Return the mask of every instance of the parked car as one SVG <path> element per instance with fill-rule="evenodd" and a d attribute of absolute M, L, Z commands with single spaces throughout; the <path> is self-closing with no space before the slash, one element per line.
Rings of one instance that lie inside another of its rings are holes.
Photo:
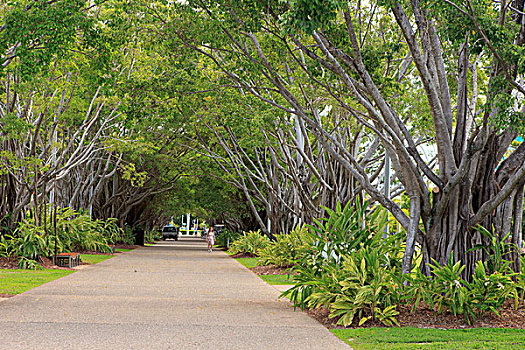
<path fill-rule="evenodd" d="M 179 237 L 179 228 L 175 226 L 164 226 L 162 230 L 162 240 L 165 240 L 169 238 L 172 238 L 177 241 Z"/>
<path fill-rule="evenodd" d="M 225 226 L 226 225 L 220 224 L 216 224 L 218 225 L 214 225 L 214 229 L 216 236 L 220 235 L 223 230 L 224 230 Z"/>

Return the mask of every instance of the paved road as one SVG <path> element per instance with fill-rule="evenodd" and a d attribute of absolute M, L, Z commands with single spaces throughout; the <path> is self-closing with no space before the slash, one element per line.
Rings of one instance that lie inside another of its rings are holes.
<path fill-rule="evenodd" d="M 207 253 L 204 241 L 197 238 L 184 238 L 178 242 L 170 241 L 125 253 L 14 297 L 0 301 L 0 349 L 240 349 L 350 349 L 317 322 L 300 311 L 294 312 L 286 301 L 278 300 L 279 292 L 222 252 Z"/>

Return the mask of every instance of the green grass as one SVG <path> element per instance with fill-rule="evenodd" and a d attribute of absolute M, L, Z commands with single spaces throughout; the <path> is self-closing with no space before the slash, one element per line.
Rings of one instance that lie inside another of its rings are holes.
<path fill-rule="evenodd" d="M 259 275 L 259 277 L 269 284 L 274 285 L 287 285 L 294 284 L 292 279 L 291 276 L 287 275 Z"/>
<path fill-rule="evenodd" d="M 269 284 L 274 285 L 286 285 L 293 284 L 293 282 L 289 275 L 259 275 L 259 277 Z M 234 260 L 238 261 L 247 268 L 251 268 L 257 266 L 258 258 L 238 258 Z"/>
<path fill-rule="evenodd" d="M 133 250 L 131 249 L 124 249 L 118 248 L 114 250 L 117 252 L 128 252 Z"/>
<path fill-rule="evenodd" d="M 247 268 L 251 268 L 257 266 L 257 264 L 258 258 L 238 258 L 234 260 L 236 260 L 240 262 L 242 264 Z"/>
<path fill-rule="evenodd" d="M 427 349 L 450 350 L 463 349 L 467 350 L 480 349 L 525 349 L 525 330 L 480 328 L 460 330 L 458 329 L 444 330 L 440 329 L 422 329 L 410 327 L 403 327 L 401 328 L 371 328 L 349 329 L 339 329 L 331 330 L 334 334 L 347 343 L 355 350 L 373 349 L 376 350 L 388 350 L 407 349 L 412 350 Z"/>
<path fill-rule="evenodd" d="M 18 294 L 54 280 L 69 275 L 75 271 L 51 269 L 46 269 L 44 270 L 0 270 L 0 293 L 5 294 Z"/>
<path fill-rule="evenodd" d="M 96 264 L 103 261 L 113 257 L 113 255 L 109 255 L 91 254 L 81 254 L 81 260 L 84 262 L 91 264 Z"/>

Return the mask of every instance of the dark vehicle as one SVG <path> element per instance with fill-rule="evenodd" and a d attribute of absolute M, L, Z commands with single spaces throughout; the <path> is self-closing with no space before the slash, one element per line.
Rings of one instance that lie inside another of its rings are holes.
<path fill-rule="evenodd" d="M 223 231 L 225 227 L 225 225 L 221 224 L 216 224 L 218 225 L 214 225 L 215 234 L 217 235 L 221 234 L 222 230 Z"/>
<path fill-rule="evenodd" d="M 175 226 L 164 226 L 162 230 L 162 240 L 165 240 L 169 238 L 172 238 L 177 241 L 179 237 L 179 228 Z"/>

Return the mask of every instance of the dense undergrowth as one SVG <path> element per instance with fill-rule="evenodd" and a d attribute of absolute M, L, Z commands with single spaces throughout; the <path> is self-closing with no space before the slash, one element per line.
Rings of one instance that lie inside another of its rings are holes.
<path fill-rule="evenodd" d="M 313 309 L 321 307 L 330 310 L 330 317 L 336 319 L 341 326 L 362 325 L 371 320 L 389 326 L 398 324 L 396 317 L 399 313 L 399 305 L 408 305 L 414 311 L 419 307 L 425 307 L 436 314 L 447 313 L 463 316 L 468 324 L 472 324 L 481 314 L 492 313 L 498 315 L 505 303 L 511 303 L 516 309 L 525 297 L 525 260 L 521 261 L 521 272 L 515 273 L 502 253 L 509 249 L 505 240 L 491 239 L 492 245 L 475 247 L 487 251 L 490 258 L 483 262 L 478 262 L 474 273 L 468 281 L 460 278 L 464 267 L 460 261 L 454 263 L 452 255 L 447 265 L 442 266 L 436 263 L 431 266 L 431 276 L 425 276 L 419 269 L 417 256 L 411 273 L 402 275 L 401 268 L 405 237 L 403 232 L 383 237 L 383 230 L 388 221 L 386 212 L 380 208 L 369 210 L 368 202 L 362 205 L 339 207 L 334 211 L 327 209 L 328 217 L 305 227 L 298 227 L 288 234 L 280 234 L 273 242 L 259 232 L 249 232 L 239 236 L 230 247 L 230 252 L 257 256 L 259 264 L 290 268 L 294 286 L 284 293 L 296 307 Z"/>
<path fill-rule="evenodd" d="M 118 227 L 115 219 L 101 220 L 93 220 L 89 215 L 66 208 L 57 211 L 56 224 L 56 237 L 55 233 L 55 223 L 51 216 L 39 223 L 32 217 L 26 219 L 18 225 L 17 229 L 10 234 L 0 235 L 0 257 L 17 260 L 19 268 L 37 268 L 41 259 L 45 257 L 53 257 L 56 248 L 58 253 L 76 251 L 94 251 L 108 253 L 112 251 L 111 245 L 120 243 L 129 244 L 134 244 L 134 235 L 130 229 L 124 230 Z"/>

